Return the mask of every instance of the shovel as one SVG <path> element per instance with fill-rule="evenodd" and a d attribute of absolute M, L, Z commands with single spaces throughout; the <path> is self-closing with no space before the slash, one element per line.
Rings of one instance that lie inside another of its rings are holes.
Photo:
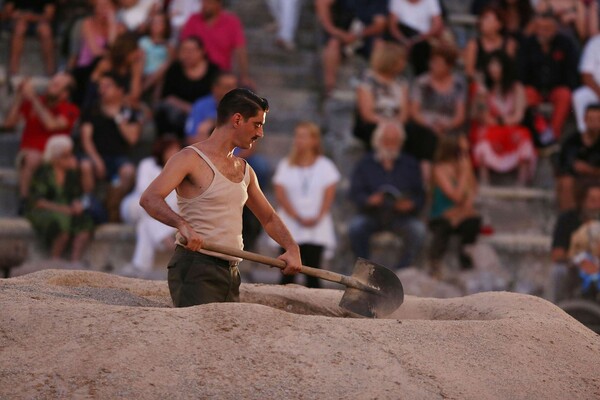
<path fill-rule="evenodd" d="M 306 266 L 301 267 L 301 273 L 347 286 L 339 306 L 351 312 L 363 316 L 372 318 L 383 317 L 392 313 L 403 303 L 404 295 L 403 287 L 397 275 L 387 268 L 358 257 L 351 277 L 325 270 Z M 268 265 L 282 269 L 286 268 L 286 263 L 282 260 L 218 244 L 204 242 L 202 248 L 211 251 Z"/>

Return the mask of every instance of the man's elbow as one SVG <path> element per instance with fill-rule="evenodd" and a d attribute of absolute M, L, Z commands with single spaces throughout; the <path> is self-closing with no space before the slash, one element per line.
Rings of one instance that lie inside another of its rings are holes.
<path fill-rule="evenodd" d="M 144 191 L 140 198 L 139 203 L 140 206 L 150 214 L 151 212 L 152 196 L 147 190 L 145 191 Z"/>

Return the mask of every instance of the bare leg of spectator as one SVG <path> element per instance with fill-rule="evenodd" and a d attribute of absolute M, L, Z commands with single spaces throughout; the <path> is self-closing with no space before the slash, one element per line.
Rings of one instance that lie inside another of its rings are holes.
<path fill-rule="evenodd" d="M 40 40 L 43 58 L 44 60 L 47 75 L 50 76 L 55 73 L 55 63 L 54 42 L 52 29 L 50 23 L 46 22 L 39 22 L 37 28 L 37 32 Z"/>
<path fill-rule="evenodd" d="M 524 160 L 519 163 L 518 169 L 517 184 L 517 185 L 521 187 L 527 186 L 526 185 L 529 180 L 530 174 L 530 163 Z"/>
<path fill-rule="evenodd" d="M 555 139 L 558 139 L 562 133 L 563 127 L 570 111 L 571 107 L 571 91 L 566 87 L 557 87 L 551 93 L 549 99 L 553 103 L 554 109 L 550 122 L 553 130 Z"/>
<path fill-rule="evenodd" d="M 69 240 L 69 233 L 65 232 L 59 234 L 55 239 L 52 244 L 51 249 L 51 255 L 52 259 L 56 260 L 61 258 L 61 256 L 64 252 L 68 244 Z"/>
<path fill-rule="evenodd" d="M 83 192 L 87 194 L 91 194 L 94 190 L 95 184 L 94 169 L 91 160 L 86 159 L 81 161 L 80 170 L 81 168 L 82 188 Z"/>
<path fill-rule="evenodd" d="M 30 184 L 34 173 L 39 166 L 41 165 L 42 161 L 42 155 L 40 152 L 33 150 L 23 150 L 23 159 L 21 165 L 21 169 L 19 175 L 19 194 L 22 200 L 28 197 Z"/>
<path fill-rule="evenodd" d="M 76 262 L 80 261 L 82 259 L 83 253 L 86 247 L 90 240 L 91 236 L 91 232 L 80 232 L 73 238 L 72 247 L 71 261 Z"/>
<path fill-rule="evenodd" d="M 574 177 L 570 176 L 561 176 L 557 178 L 557 182 L 556 187 L 559 210 L 563 211 L 566 210 L 573 209 L 576 207 L 575 194 L 574 196 L 575 186 L 575 181 Z"/>
<path fill-rule="evenodd" d="M 480 184 L 485 186 L 489 185 L 490 178 L 489 176 L 489 172 L 488 168 L 483 165 L 480 165 L 478 170 L 479 180 Z"/>
<path fill-rule="evenodd" d="M 341 42 L 337 39 L 330 39 L 324 49 L 323 54 L 324 83 L 326 92 L 328 95 L 335 88 L 337 79 L 337 74 L 341 61 Z"/>
<path fill-rule="evenodd" d="M 11 41 L 10 56 L 10 63 L 9 70 L 11 75 L 17 74 L 19 70 L 20 60 L 22 55 L 24 43 L 25 36 L 27 29 L 28 24 L 25 20 L 21 18 L 14 21 L 14 28 Z"/>

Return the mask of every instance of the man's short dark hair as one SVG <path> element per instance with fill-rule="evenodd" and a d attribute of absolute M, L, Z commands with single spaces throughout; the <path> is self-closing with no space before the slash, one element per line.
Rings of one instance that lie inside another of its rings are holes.
<path fill-rule="evenodd" d="M 113 81 L 114 84 L 126 93 L 129 89 L 129 82 L 127 78 L 117 74 L 113 72 L 106 72 L 101 75 L 102 78 L 107 78 Z"/>
<path fill-rule="evenodd" d="M 257 115 L 259 111 L 268 112 L 269 108 L 268 101 L 264 98 L 260 97 L 250 90 L 243 88 L 237 88 L 228 92 L 219 103 L 217 110 L 217 127 L 223 125 L 228 121 L 230 117 L 237 113 L 241 114 L 245 121 Z"/>
<path fill-rule="evenodd" d="M 592 103 L 587 106 L 585 110 L 585 114 L 584 115 L 591 111 L 600 111 L 600 103 Z"/>

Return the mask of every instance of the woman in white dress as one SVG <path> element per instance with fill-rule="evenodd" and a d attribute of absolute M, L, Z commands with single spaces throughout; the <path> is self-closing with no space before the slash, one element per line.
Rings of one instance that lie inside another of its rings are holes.
<path fill-rule="evenodd" d="M 311 267 L 320 268 L 324 250 L 333 250 L 336 244 L 333 221 L 330 213 L 330 209 L 335 197 L 336 185 L 340 178 L 340 174 L 332 161 L 322 155 L 321 139 L 320 130 L 313 122 L 301 122 L 296 126 L 293 145 L 290 154 L 279 163 L 273 179 L 276 198 L 279 205 L 279 214 L 299 245 L 303 264 Z M 307 287 L 320 288 L 319 279 L 307 276 Z M 281 284 L 294 283 L 294 276 L 282 276 Z"/>
<path fill-rule="evenodd" d="M 136 243 L 132 261 L 121 271 L 122 275 L 140 276 L 152 270 L 154 263 L 155 250 L 166 250 L 174 246 L 174 239 L 175 229 L 160 222 L 149 216 L 139 204 L 141 195 L 153 180 L 159 175 L 167 160 L 181 149 L 181 145 L 177 138 L 170 136 L 164 136 L 154 143 L 151 156 L 141 160 L 137 170 L 136 185 L 133 191 L 125 197 L 120 206 L 121 218 L 127 224 L 135 225 L 136 231 Z M 177 202 L 174 190 L 165 200 L 173 210 L 177 211 Z"/>

